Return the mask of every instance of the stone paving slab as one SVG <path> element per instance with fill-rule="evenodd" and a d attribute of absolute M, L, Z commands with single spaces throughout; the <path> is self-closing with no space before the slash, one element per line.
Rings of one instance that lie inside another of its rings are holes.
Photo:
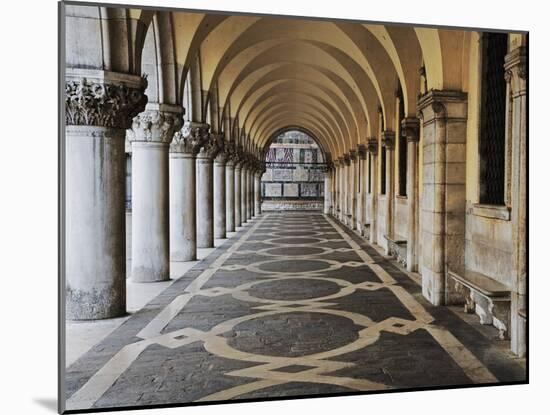
<path fill-rule="evenodd" d="M 526 369 L 502 350 L 498 341 L 489 339 L 445 307 L 433 307 L 422 298 L 420 286 L 365 241 L 326 216 L 317 213 L 291 212 L 282 214 L 270 213 L 255 219 L 239 232 L 233 244 L 225 244 L 183 276 L 67 369 L 67 409 L 107 408 L 125 406 L 342 393 L 351 392 L 524 381 Z"/>

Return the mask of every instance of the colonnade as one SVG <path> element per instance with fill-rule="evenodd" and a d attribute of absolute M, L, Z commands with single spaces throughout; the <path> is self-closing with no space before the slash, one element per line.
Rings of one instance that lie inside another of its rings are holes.
<path fill-rule="evenodd" d="M 67 246 L 67 276 L 66 309 L 68 318 L 79 320 L 110 318 L 123 315 L 126 311 L 125 181 L 125 137 L 131 143 L 132 159 L 132 206 L 131 269 L 129 275 L 132 281 L 142 283 L 170 280 L 170 261 L 192 261 L 197 259 L 197 248 L 214 248 L 214 239 L 221 239 L 261 213 L 260 179 L 265 169 L 260 153 L 244 149 L 242 145 L 225 139 L 223 134 L 212 132 L 208 124 L 196 122 L 183 123 L 183 107 L 148 102 L 144 94 L 145 82 L 141 77 L 125 75 L 123 84 L 117 78 L 107 79 L 104 72 L 102 77 L 70 80 L 67 94 L 86 94 L 87 98 L 69 106 L 67 114 L 66 142 L 67 182 L 66 188 Z M 117 102 L 117 106 L 107 107 L 98 105 L 107 99 Z M 96 119 L 80 117 L 84 112 L 95 115 Z M 97 93 L 99 87 L 103 95 Z"/>

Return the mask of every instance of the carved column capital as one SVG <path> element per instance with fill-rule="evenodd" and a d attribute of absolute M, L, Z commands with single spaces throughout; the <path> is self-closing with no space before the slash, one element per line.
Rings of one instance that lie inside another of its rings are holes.
<path fill-rule="evenodd" d="M 358 144 L 357 149 L 357 153 L 359 158 L 365 161 L 366 157 L 367 148 L 365 144 Z"/>
<path fill-rule="evenodd" d="M 214 160 L 218 163 L 225 164 L 228 159 L 227 144 L 224 134 L 220 133 L 210 133 L 210 139 L 216 141 L 218 148 L 218 153 L 214 156 Z"/>
<path fill-rule="evenodd" d="M 209 134 L 208 138 L 203 144 L 197 156 L 197 157 L 201 158 L 205 158 L 213 160 L 223 148 L 223 135 L 213 134 Z"/>
<path fill-rule="evenodd" d="M 372 137 L 367 140 L 367 151 L 370 153 L 374 156 L 376 156 L 378 151 L 378 142 L 377 138 L 373 137 Z"/>
<path fill-rule="evenodd" d="M 224 150 L 226 157 L 226 165 L 233 166 L 234 166 L 235 162 L 236 154 L 236 147 L 234 142 L 232 141 L 225 141 L 225 146 Z"/>
<path fill-rule="evenodd" d="M 190 155 L 196 156 L 199 152 L 201 147 L 204 143 L 208 136 L 206 128 L 206 135 L 205 133 L 204 126 L 208 124 L 202 124 L 190 122 L 186 122 L 183 126 L 180 131 L 176 132 L 170 146 L 170 152 L 192 154 Z"/>
<path fill-rule="evenodd" d="M 94 70 L 71 69 L 66 72 L 65 91 L 65 125 L 72 125 L 108 127 L 122 129 L 130 128 L 133 118 L 138 114 L 143 111 L 147 103 L 147 97 L 144 92 L 147 85 L 147 78 L 136 76 L 106 71 Z"/>
<path fill-rule="evenodd" d="M 152 142 L 169 144 L 172 140 L 175 132 L 181 128 L 182 124 L 183 109 L 182 107 L 163 104 L 148 104 L 145 110 L 133 118 L 131 128 L 127 132 L 127 137 L 130 142 Z"/>
<path fill-rule="evenodd" d="M 418 118 L 414 117 L 407 117 L 402 120 L 401 125 L 401 135 L 407 139 L 407 142 L 418 142 L 419 136 L 420 122 Z"/>
<path fill-rule="evenodd" d="M 510 84 L 512 91 L 514 95 L 522 94 L 526 93 L 527 85 L 528 65 L 527 54 L 527 50 L 524 45 L 513 50 L 505 56 L 505 61 L 504 65 L 506 82 Z"/>
<path fill-rule="evenodd" d="M 349 166 L 351 163 L 350 155 L 348 154 L 344 154 L 342 158 L 343 159 L 343 163 L 347 166 Z"/>
<path fill-rule="evenodd" d="M 349 154 L 349 158 L 351 162 L 356 162 L 357 160 L 357 151 L 353 149 L 351 150 L 350 150 L 348 154 Z"/>
<path fill-rule="evenodd" d="M 387 150 L 393 150 L 395 147 L 395 132 L 393 131 L 385 130 L 387 131 L 382 132 L 382 146 L 386 147 Z"/>

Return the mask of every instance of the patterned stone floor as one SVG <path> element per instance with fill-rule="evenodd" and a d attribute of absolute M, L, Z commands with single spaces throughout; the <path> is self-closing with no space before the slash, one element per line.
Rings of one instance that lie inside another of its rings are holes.
<path fill-rule="evenodd" d="M 422 297 L 419 285 L 369 245 L 330 218 L 317 213 L 266 213 L 238 234 L 233 244 L 221 247 L 178 280 L 106 338 L 66 369 L 67 410 L 128 406 L 322 394 L 521 381 L 525 379 L 525 367 L 521 360 L 513 358 L 503 343 L 492 338 L 496 332 L 467 321 L 450 308 L 430 306 Z"/>

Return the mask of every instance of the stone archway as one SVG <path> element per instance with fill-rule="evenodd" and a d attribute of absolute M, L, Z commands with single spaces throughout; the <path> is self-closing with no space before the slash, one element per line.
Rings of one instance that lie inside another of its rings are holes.
<path fill-rule="evenodd" d="M 326 169 L 326 157 L 314 136 L 302 128 L 289 128 L 278 133 L 273 136 L 265 152 L 266 170 L 261 179 L 262 205 L 262 210 L 270 211 L 275 210 L 310 210 L 319 211 L 323 210 L 324 186 L 324 173 Z"/>

